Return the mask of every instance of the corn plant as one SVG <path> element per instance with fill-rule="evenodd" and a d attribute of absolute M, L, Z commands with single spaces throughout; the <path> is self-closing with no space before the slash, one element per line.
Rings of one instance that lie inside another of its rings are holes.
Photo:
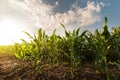
<path fill-rule="evenodd" d="M 108 21 L 106 17 L 105 18 L 103 28 L 103 30 L 102 31 L 98 31 L 98 29 L 93 33 L 87 30 L 79 34 L 80 29 L 74 30 L 72 32 L 68 31 L 67 30 L 63 24 L 60 25 L 64 28 L 65 36 L 60 36 L 55 34 L 56 30 L 53 31 L 52 35 L 49 36 L 45 34 L 45 32 L 40 29 L 38 30 L 38 34 L 33 36 L 32 36 L 28 33 L 24 31 L 25 34 L 30 38 L 30 42 L 28 42 L 23 39 L 21 44 L 17 43 L 14 44 L 14 55 L 18 58 L 24 60 L 35 60 L 38 65 L 39 67 L 39 65 L 42 60 L 51 67 L 55 65 L 56 64 L 62 65 L 65 63 L 66 63 L 70 66 L 72 78 L 74 78 L 75 71 L 81 68 L 82 64 L 80 64 L 85 62 L 83 61 L 90 61 L 94 62 L 97 67 L 101 72 L 102 74 L 106 75 L 107 79 L 109 80 L 108 66 L 108 62 L 111 62 L 117 64 L 117 66 L 119 66 L 120 58 L 120 27 L 112 29 L 112 32 L 109 32 L 108 29 L 107 23 Z"/>
<path fill-rule="evenodd" d="M 108 53 L 107 57 L 110 62 L 116 62 L 120 61 L 120 27 L 115 27 L 117 28 L 112 28 L 111 37 L 109 43 L 110 41 L 111 47 L 110 45 L 109 55 Z"/>
<path fill-rule="evenodd" d="M 41 39 L 40 41 L 42 31 L 41 30 L 40 28 L 38 31 L 38 37 L 35 36 L 35 34 L 33 38 L 29 33 L 28 33 L 24 31 L 24 33 L 28 35 L 30 39 L 30 42 L 28 42 L 23 39 L 20 40 L 22 40 L 22 44 L 15 44 L 15 48 L 14 46 L 15 50 L 15 56 L 22 59 L 30 59 L 28 60 L 34 59 L 39 60 L 40 59 L 39 55 L 40 57 L 39 50 L 41 48 L 39 48 L 41 44 Z"/>
<path fill-rule="evenodd" d="M 59 35 L 58 37 L 55 33 L 56 30 L 54 30 L 54 31 L 50 37 L 49 37 L 47 42 L 46 43 L 47 46 L 46 49 L 47 50 L 46 55 L 48 63 L 52 65 L 57 64 L 58 64 L 60 60 L 59 61 L 59 56 L 60 56 L 62 49 L 61 51 L 60 45 L 61 39 Z"/>
<path fill-rule="evenodd" d="M 81 54 L 80 56 L 78 52 L 77 54 L 76 46 L 75 46 L 77 42 L 78 41 L 76 41 L 79 36 L 79 33 L 80 29 L 78 28 L 77 30 L 73 30 L 73 32 L 67 31 L 64 25 L 62 24 L 61 24 L 65 31 L 65 37 L 63 37 L 63 42 L 64 40 L 65 44 L 64 46 L 66 46 L 64 52 L 68 59 L 71 67 L 71 74 L 73 78 L 74 76 L 75 70 L 79 68 L 80 68 L 81 58 L 80 59 Z M 81 36 L 85 34 L 83 32 L 83 34 Z"/>
<path fill-rule="evenodd" d="M 107 79 L 109 80 L 108 67 L 108 65 L 106 55 L 107 55 L 110 48 L 109 40 L 111 35 L 110 34 L 107 28 L 107 18 L 105 18 L 105 19 L 104 23 L 105 21 L 102 32 L 98 32 L 98 30 L 95 31 L 94 36 L 92 42 L 93 40 L 92 45 L 93 43 L 93 48 L 95 51 L 94 52 L 96 53 L 95 58 L 95 63 L 102 73 L 107 76 Z"/>
<path fill-rule="evenodd" d="M 12 56 L 13 54 L 13 45 L 9 45 L 5 46 L 0 46 L 0 54 L 3 55 L 8 55 Z"/>

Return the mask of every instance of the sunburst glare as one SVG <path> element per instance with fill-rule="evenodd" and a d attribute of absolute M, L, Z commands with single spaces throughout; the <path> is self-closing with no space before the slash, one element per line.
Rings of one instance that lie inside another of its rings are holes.
<path fill-rule="evenodd" d="M 18 41 L 19 43 L 21 38 L 25 38 L 25 35 L 21 32 L 25 29 L 22 28 L 26 25 L 22 23 L 19 21 L 19 20 L 11 18 L 8 17 L 8 18 L 1 19 L 0 22 L 0 45 L 6 45 L 11 44 L 17 41 L 17 43 Z"/>

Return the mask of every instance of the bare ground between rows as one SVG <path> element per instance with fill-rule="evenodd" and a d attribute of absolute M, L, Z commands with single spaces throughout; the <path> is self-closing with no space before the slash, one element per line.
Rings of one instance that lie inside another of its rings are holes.
<path fill-rule="evenodd" d="M 71 76 L 70 69 L 71 68 L 65 65 L 59 65 L 55 66 L 52 68 L 50 68 L 50 67 L 46 65 L 42 67 L 38 71 L 38 67 L 33 63 L 35 62 L 23 62 L 17 59 L 13 56 L 0 56 L 0 80 L 106 80 L 106 77 L 101 74 L 100 73 L 95 67 L 95 66 L 88 62 L 84 63 L 83 66 L 82 68 L 81 66 L 81 71 L 79 70 L 75 72 L 75 76 L 73 79 Z M 109 72 L 111 75 L 111 80 L 120 80 L 120 71 L 115 67 L 117 66 L 110 66 L 109 68 Z"/>

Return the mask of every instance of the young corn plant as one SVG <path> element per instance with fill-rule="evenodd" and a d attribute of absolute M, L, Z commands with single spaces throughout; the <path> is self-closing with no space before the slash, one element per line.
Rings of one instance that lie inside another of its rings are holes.
<path fill-rule="evenodd" d="M 15 43 L 14 46 L 13 50 L 15 57 L 19 59 L 23 59 L 24 55 L 22 51 L 22 45 L 18 43 Z"/>
<path fill-rule="evenodd" d="M 13 54 L 13 45 L 9 45 L 5 46 L 0 46 L 0 53 L 1 55 L 0 56 L 4 55 L 8 55 L 12 56 Z"/>
<path fill-rule="evenodd" d="M 74 75 L 76 70 L 81 68 L 81 63 L 88 59 L 89 60 L 94 60 L 95 64 L 102 74 L 106 75 L 107 79 L 108 80 L 110 80 L 108 70 L 108 62 L 110 61 L 114 64 L 116 64 L 119 68 L 120 58 L 120 28 L 113 28 L 112 32 L 111 34 L 108 30 L 107 23 L 108 22 L 106 17 L 105 19 L 103 29 L 100 33 L 97 29 L 94 34 L 88 31 L 87 30 L 80 34 L 79 33 L 80 29 L 74 30 L 72 31 L 74 32 L 67 31 L 64 25 L 62 24 L 60 25 L 64 28 L 65 32 L 65 36 L 61 37 L 56 35 L 55 32 L 57 30 L 54 30 L 51 36 L 47 36 L 42 30 L 43 29 L 39 29 L 38 32 L 37 37 L 36 35 L 32 36 L 29 33 L 25 32 L 23 33 L 27 34 L 30 39 L 30 42 L 28 42 L 23 39 L 21 44 L 17 43 L 14 44 L 14 55 L 18 58 L 24 60 L 35 60 L 39 67 L 41 61 L 43 60 L 47 62 L 46 64 L 47 64 L 51 67 L 55 65 L 56 64 L 62 64 L 67 63 L 71 68 L 71 74 L 73 79 L 76 76 Z"/>
<path fill-rule="evenodd" d="M 91 62 L 94 60 L 95 54 L 93 47 L 90 46 L 94 46 L 92 39 L 93 38 L 93 34 L 87 30 L 83 32 L 80 36 L 76 37 L 74 41 L 75 41 L 74 44 L 74 48 L 77 55 L 78 53 L 79 57 L 80 58 L 82 58 L 79 60 L 83 60 L 80 62 L 84 62 L 83 63 L 87 61 L 88 63 L 88 61 Z"/>
<path fill-rule="evenodd" d="M 107 58 L 106 57 L 110 48 L 109 40 L 111 36 L 107 28 L 107 18 L 105 18 L 103 29 L 104 30 L 100 33 L 99 31 L 98 33 L 98 30 L 95 31 L 92 44 L 93 44 L 93 48 L 95 51 L 94 52 L 96 53 L 95 58 L 95 63 L 96 65 L 105 76 L 106 74 L 107 80 L 110 80 L 108 71 L 108 67 Z"/>
<path fill-rule="evenodd" d="M 77 64 L 79 64 L 81 60 L 80 59 L 82 58 L 78 58 L 79 55 L 77 53 L 74 48 L 75 48 L 75 44 L 76 42 L 75 38 L 79 36 L 79 33 L 80 29 L 78 28 L 77 30 L 73 30 L 73 32 L 68 32 L 63 24 L 61 24 L 65 31 L 65 37 L 63 37 L 63 41 L 65 41 L 66 46 L 67 50 L 64 51 L 65 55 L 67 55 L 68 60 L 71 60 L 67 63 L 69 63 L 71 67 L 71 74 L 73 79 L 74 77 L 74 75 L 77 68 L 79 68 L 79 65 Z"/>
<path fill-rule="evenodd" d="M 47 53 L 46 54 L 48 63 L 52 66 L 53 65 L 54 67 L 54 64 L 59 64 L 60 62 L 59 57 L 61 53 L 61 49 L 59 45 L 60 45 L 61 39 L 59 35 L 58 37 L 55 33 L 56 30 L 54 30 L 54 31 L 50 37 L 49 38 L 47 44 L 46 42 L 47 46 Z"/>
<path fill-rule="evenodd" d="M 112 28 L 111 37 L 109 41 L 111 45 L 110 47 L 109 54 L 108 53 L 107 57 L 110 62 L 116 62 L 120 61 L 120 27 L 115 27 L 117 28 Z"/>
<path fill-rule="evenodd" d="M 48 40 L 44 38 L 46 38 L 44 31 L 43 33 L 41 28 L 40 30 L 39 28 L 37 36 L 36 35 L 32 36 L 28 33 L 24 31 L 25 35 L 26 33 L 30 39 L 30 42 L 28 42 L 23 39 L 22 40 L 21 38 L 22 42 L 21 44 L 15 43 L 14 46 L 14 55 L 18 58 L 24 60 L 35 60 L 37 64 L 39 64 L 44 55 L 44 51 L 43 47 L 44 49 L 44 44 L 45 40 Z"/>

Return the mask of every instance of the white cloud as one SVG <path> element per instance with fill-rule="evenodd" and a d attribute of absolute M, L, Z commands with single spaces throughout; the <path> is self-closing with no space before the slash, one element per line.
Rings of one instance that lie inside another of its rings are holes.
<path fill-rule="evenodd" d="M 59 5 L 59 2 L 57 0 L 55 3 L 55 7 Z"/>
<path fill-rule="evenodd" d="M 56 28 L 59 28 L 60 27 L 60 23 L 62 23 L 66 25 L 68 25 L 74 23 L 74 26 L 72 24 L 72 27 L 76 26 L 77 25 L 81 26 L 81 27 L 93 24 L 93 23 L 97 22 L 101 19 L 101 15 L 99 15 L 99 14 L 101 10 L 101 9 L 105 4 L 101 2 L 99 3 L 92 2 L 88 1 L 86 7 L 82 8 L 76 5 L 77 4 L 72 5 L 71 10 L 69 10 L 63 13 L 58 13 L 60 12 L 55 13 L 53 10 L 55 7 L 59 5 L 59 4 L 57 1 L 54 6 L 48 5 L 42 2 L 42 0 L 26 0 L 22 1 L 16 0 L 9 0 L 10 4 L 15 8 L 17 9 L 15 10 L 20 10 L 26 13 L 27 13 L 31 20 L 33 24 L 32 26 L 36 26 L 38 28 L 42 28 L 47 31 L 52 30 Z"/>

